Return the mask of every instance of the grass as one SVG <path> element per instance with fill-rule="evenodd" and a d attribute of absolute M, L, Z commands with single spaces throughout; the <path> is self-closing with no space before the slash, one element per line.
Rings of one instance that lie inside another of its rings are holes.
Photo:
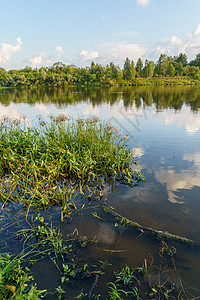
<path fill-rule="evenodd" d="M 36 286 L 31 282 L 35 279 L 33 277 L 28 275 L 29 268 L 24 269 L 24 261 L 33 254 L 31 250 L 25 254 L 23 250 L 18 256 L 14 257 L 7 253 L 0 255 L 0 299 L 25 299 L 29 300 L 36 299 L 40 299 L 38 296 L 46 292 L 46 290 L 37 290 Z"/>
<path fill-rule="evenodd" d="M 111 124 L 100 121 L 95 117 L 84 119 L 78 118 L 77 120 L 71 119 L 64 115 L 60 115 L 56 117 L 52 116 L 49 122 L 39 119 L 39 123 L 32 127 L 27 126 L 25 120 L 11 120 L 5 118 L 1 120 L 0 129 L 0 200 L 5 203 L 13 201 L 20 202 L 32 206 L 43 206 L 59 204 L 66 210 L 70 208 L 75 210 L 74 198 L 80 193 L 84 194 L 86 189 L 90 197 L 93 193 L 93 189 L 98 189 L 101 193 L 104 183 L 113 180 L 122 182 L 128 184 L 132 184 L 136 181 L 140 180 L 140 174 L 133 171 L 132 166 L 136 162 L 131 151 L 126 142 L 126 137 L 122 136 Z"/>
<path fill-rule="evenodd" d="M 27 126 L 25 120 L 19 120 L 2 119 L 0 125 L 0 200 L 3 204 L 1 210 L 7 204 L 13 201 L 27 205 L 29 210 L 32 206 L 42 207 L 53 205 L 60 205 L 62 209 L 61 218 L 62 222 L 65 214 L 69 216 L 72 212 L 83 210 L 84 204 L 80 203 L 80 210 L 75 198 L 80 194 L 87 195 L 90 199 L 95 192 L 101 199 L 103 192 L 104 185 L 117 181 L 124 184 L 133 185 L 143 178 L 141 174 L 133 171 L 132 165 L 136 163 L 132 152 L 128 146 L 126 137 L 122 136 L 112 125 L 101 121 L 96 118 L 80 119 L 74 120 L 62 114 L 57 117 L 52 117 L 48 123 L 40 118 L 38 123 L 31 127 Z M 98 264 L 91 265 L 86 261 L 79 261 L 79 254 L 84 247 L 87 252 L 88 239 L 79 237 L 77 228 L 72 234 L 68 234 L 64 241 L 61 230 L 54 228 L 52 223 L 49 227 L 42 216 L 38 215 L 36 225 L 32 224 L 31 228 L 20 230 L 17 235 L 23 242 L 24 250 L 14 258 L 11 254 L 0 255 L 0 299 L 39 299 L 45 291 L 40 291 L 32 283 L 33 277 L 28 275 L 30 270 L 25 266 L 28 259 L 29 267 L 47 255 L 57 268 L 62 286 L 58 286 L 52 295 L 56 295 L 61 300 L 64 296 L 66 287 L 75 281 L 95 277 L 94 283 L 87 294 L 82 290 L 76 299 L 100 299 L 100 295 L 93 294 L 93 290 L 97 285 L 99 276 L 104 275 L 104 267 Z M 177 254 L 175 247 L 170 247 L 163 241 L 160 248 L 159 255 L 160 261 L 158 267 L 145 259 L 143 266 L 136 269 L 131 269 L 127 266 L 114 272 L 115 277 L 113 281 L 108 283 L 107 299 L 139 299 L 147 297 L 158 299 L 186 299 L 193 296 L 190 290 L 185 289 L 176 268 L 175 259 Z M 130 221 L 122 216 L 115 214 L 120 225 L 130 225 Z M 173 283 L 172 269 L 178 279 L 180 287 L 178 290 Z M 99 218 L 96 212 L 92 216 Z M 139 229 L 145 229 L 138 225 Z"/>
<path fill-rule="evenodd" d="M 61 216 L 62 222 L 65 213 L 69 215 L 78 209 L 74 199 L 80 194 L 86 195 L 90 198 L 95 193 L 102 197 L 102 189 L 107 182 L 118 181 L 131 185 L 140 178 L 140 174 L 132 171 L 132 164 L 136 163 L 132 153 L 126 142 L 126 138 L 119 133 L 112 125 L 101 121 L 96 118 L 80 119 L 75 120 L 63 115 L 51 117 L 49 123 L 40 118 L 38 123 L 29 128 L 24 117 L 20 120 L 13 120 L 6 118 L 2 118 L 0 124 L 0 200 L 2 204 L 1 211 L 8 204 L 14 201 L 28 207 L 28 212 L 33 206 L 42 207 L 53 205 L 59 205 L 63 208 Z M 74 236 L 76 232 L 64 242 L 60 231 L 52 227 L 46 227 L 43 218 L 38 217 L 39 225 L 30 229 L 24 229 L 18 232 L 18 236 L 23 236 L 24 240 L 23 246 L 28 254 L 21 253 L 13 258 L 8 254 L 0 256 L 0 298 L 5 299 L 39 299 L 39 295 L 43 292 L 38 290 L 30 282 L 32 278 L 24 269 L 24 262 L 29 256 L 29 263 L 35 263 L 47 254 L 61 272 L 61 282 L 67 282 L 75 277 L 80 279 L 104 273 L 98 266 L 89 267 L 86 263 L 82 265 L 76 264 L 73 259 L 73 249 L 77 250 L 86 246 L 87 241 Z M 56 291 L 60 299 L 64 291 L 59 286 Z M 62 261 L 62 267 L 57 266 L 60 257 Z"/>

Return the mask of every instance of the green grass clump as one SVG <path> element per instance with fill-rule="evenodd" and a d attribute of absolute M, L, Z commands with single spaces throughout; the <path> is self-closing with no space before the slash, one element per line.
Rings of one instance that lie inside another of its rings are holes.
<path fill-rule="evenodd" d="M 78 118 L 77 120 L 69 118 L 63 114 L 56 117 L 51 117 L 48 123 L 40 118 L 38 124 L 31 128 L 26 125 L 25 121 L 3 119 L 0 125 L 0 200 L 4 202 L 11 201 L 19 201 L 29 203 L 36 205 L 45 205 L 57 203 L 64 205 L 69 202 L 73 202 L 73 197 L 76 193 L 78 188 L 93 187 L 102 186 L 103 183 L 112 179 L 120 181 L 127 184 L 133 183 L 134 179 L 138 180 L 141 177 L 134 173 L 132 169 L 132 164 L 135 163 L 132 152 L 126 143 L 126 138 L 119 133 L 111 124 L 100 121 L 97 117 L 92 117 L 85 119 Z"/>
<path fill-rule="evenodd" d="M 40 299 L 39 295 L 43 294 L 47 290 L 37 290 L 36 286 L 31 282 L 35 279 L 33 277 L 28 275 L 27 272 L 29 271 L 28 267 L 25 273 L 23 265 L 25 259 L 27 255 L 22 252 L 16 257 L 12 257 L 9 253 L 4 254 L 0 254 L 0 299 L 16 299 L 33 300 Z"/>

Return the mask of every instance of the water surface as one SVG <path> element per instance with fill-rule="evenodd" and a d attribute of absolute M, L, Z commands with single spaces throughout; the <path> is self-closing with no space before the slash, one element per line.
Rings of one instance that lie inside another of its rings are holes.
<path fill-rule="evenodd" d="M 38 114 L 47 119 L 52 114 L 56 115 L 64 113 L 73 117 L 95 115 L 115 125 L 124 133 L 129 135 L 129 145 L 132 149 L 138 162 L 136 168 L 145 175 L 146 181 L 133 188 L 119 185 L 116 190 L 110 192 L 108 196 L 109 203 L 122 215 L 145 226 L 190 238 L 200 242 L 200 115 L 200 87 L 195 87 L 129 87 L 125 88 L 63 89 L 46 90 L 42 89 L 32 90 L 0 90 L 0 117 L 6 115 L 13 118 L 18 118 L 22 115 L 27 115 L 26 121 L 30 126 L 36 122 Z M 102 221 L 89 215 L 82 218 L 76 217 L 71 225 L 65 223 L 62 229 L 63 235 L 76 226 L 82 235 L 86 235 L 91 238 L 95 235 L 102 246 L 99 250 L 91 248 L 88 259 L 94 259 L 98 257 L 106 260 L 110 259 L 114 267 L 127 264 L 131 266 L 138 266 L 150 253 L 156 253 L 156 243 L 144 237 L 138 240 L 136 235 L 120 227 L 115 228 L 109 218 L 103 215 Z M 199 253 L 183 248 L 184 259 L 179 267 L 184 283 L 198 287 L 200 284 L 198 267 L 200 263 Z M 48 280 L 49 264 L 42 263 L 47 266 L 41 269 L 46 273 L 44 281 L 44 274 L 38 275 L 41 288 L 45 288 L 45 284 Z M 123 249 L 126 251 L 115 255 L 109 255 L 101 249 Z M 40 268 L 36 269 L 36 274 Z"/>

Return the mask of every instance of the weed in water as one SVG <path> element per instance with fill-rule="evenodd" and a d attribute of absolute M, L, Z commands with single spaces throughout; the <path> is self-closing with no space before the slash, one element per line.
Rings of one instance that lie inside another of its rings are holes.
<path fill-rule="evenodd" d="M 83 290 L 81 290 L 80 294 L 75 297 L 75 299 L 79 299 L 78 300 L 82 299 L 86 299 L 86 298 L 88 294 L 83 292 Z"/>
<path fill-rule="evenodd" d="M 63 295 L 67 292 L 63 290 L 61 286 L 59 286 L 54 290 L 56 290 L 55 294 L 56 293 L 58 297 L 58 300 L 59 300 L 63 299 Z"/>
<path fill-rule="evenodd" d="M 98 197 L 102 197 L 102 187 L 106 181 L 113 180 L 122 182 L 128 184 L 132 184 L 141 179 L 140 174 L 132 170 L 132 165 L 136 163 L 132 152 L 126 143 L 126 139 L 110 124 L 99 121 L 96 117 L 85 119 L 70 119 L 63 115 L 51 118 L 50 122 L 40 121 L 35 127 L 29 128 L 24 124 L 7 119 L 1 122 L 0 127 L 0 201 L 7 202 L 16 201 L 24 204 L 28 206 L 46 206 L 58 204 L 62 206 L 62 217 L 70 211 L 76 211 L 77 207 L 74 201 L 76 197 L 79 193 L 86 193 L 87 188 L 89 197 L 93 194 L 92 190 L 99 186 L 100 193 Z"/>
<path fill-rule="evenodd" d="M 36 286 L 31 282 L 35 279 L 33 277 L 28 275 L 29 269 L 24 270 L 23 266 L 25 258 L 32 253 L 24 254 L 22 251 L 18 256 L 13 258 L 10 254 L 0 255 L 0 299 L 41 299 L 38 297 L 46 292 L 46 290 L 37 290 Z"/>
<path fill-rule="evenodd" d="M 134 279 L 137 283 L 138 281 L 135 275 L 134 276 L 134 271 L 131 271 L 129 267 L 127 265 L 126 267 L 121 270 L 122 271 L 114 272 L 116 277 L 115 283 L 118 284 L 122 284 L 126 286 L 130 286 L 131 282 L 132 284 Z"/>
<path fill-rule="evenodd" d="M 114 283 L 110 282 L 107 284 L 111 286 L 109 286 L 110 290 L 108 293 L 109 294 L 109 298 L 108 299 L 116 300 L 121 299 L 119 300 L 123 299 L 123 295 L 125 296 L 129 296 L 127 295 L 131 293 L 129 292 L 127 292 L 122 289 L 118 289 L 116 285 Z"/>

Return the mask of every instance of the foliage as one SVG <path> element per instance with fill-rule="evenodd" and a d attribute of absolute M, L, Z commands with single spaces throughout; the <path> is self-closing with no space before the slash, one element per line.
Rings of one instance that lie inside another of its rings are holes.
<path fill-rule="evenodd" d="M 127 266 L 124 268 L 121 269 L 123 270 L 116 272 L 115 273 L 116 278 L 115 283 L 122 284 L 126 286 L 128 286 L 132 283 L 134 279 L 137 283 L 137 279 L 134 274 L 134 271 L 131 271 L 129 267 Z"/>
<path fill-rule="evenodd" d="M 63 287 L 59 286 L 56 288 L 56 293 L 58 296 L 58 300 L 60 300 L 64 298 L 62 297 L 66 292 L 61 288 Z"/>
<path fill-rule="evenodd" d="M 26 267 L 26 273 L 23 268 L 23 263 L 26 257 L 27 260 L 27 255 L 22 252 L 16 257 L 12 258 L 12 256 L 8 253 L 0 255 L 0 299 L 18 299 L 31 300 L 40 299 L 39 296 L 47 290 L 40 291 L 42 290 L 37 290 L 36 286 L 31 283 L 34 279 L 32 276 L 28 276 L 27 272 L 30 270 Z"/>
<path fill-rule="evenodd" d="M 60 115 L 56 117 L 52 116 L 50 122 L 46 122 L 40 119 L 39 124 L 32 128 L 26 126 L 26 123 L 21 123 L 17 120 L 12 120 L 4 119 L 0 125 L 0 198 L 4 203 L 15 201 L 22 203 L 30 207 L 34 206 L 61 205 L 62 209 L 62 221 L 64 215 L 74 213 L 78 208 L 74 201 L 78 194 L 87 193 L 90 198 L 94 193 L 101 198 L 103 186 L 106 181 L 116 180 L 131 185 L 136 181 L 140 180 L 140 174 L 133 171 L 132 166 L 136 162 L 130 149 L 126 143 L 126 137 L 122 136 L 111 124 L 102 122 L 95 117 L 86 119 L 77 118 L 77 120 L 71 119 L 64 115 Z"/>
<path fill-rule="evenodd" d="M 117 66 L 112 62 L 105 66 L 92 62 L 90 67 L 81 68 L 74 65 L 66 65 L 60 62 L 55 63 L 49 68 L 32 69 L 30 66 L 20 70 L 11 70 L 7 71 L 0 67 L 0 87 L 21 87 L 50 86 L 56 87 L 65 86 L 82 85 L 80 86 L 89 85 L 98 85 L 102 86 L 138 84 L 136 79 L 142 77 L 148 78 L 164 76 L 170 76 L 173 78 L 177 76 L 182 76 L 192 78 L 198 80 L 200 79 L 196 74 L 200 72 L 200 53 L 196 55 L 196 58 L 189 63 L 188 63 L 186 54 L 181 53 L 177 56 L 173 57 L 168 56 L 162 53 L 156 63 L 146 60 L 144 67 L 141 58 L 139 58 L 135 66 L 134 62 L 127 57 L 122 70 L 117 64 Z M 192 73 L 190 67 L 196 67 Z M 172 66 L 169 67 L 170 63 Z"/>

